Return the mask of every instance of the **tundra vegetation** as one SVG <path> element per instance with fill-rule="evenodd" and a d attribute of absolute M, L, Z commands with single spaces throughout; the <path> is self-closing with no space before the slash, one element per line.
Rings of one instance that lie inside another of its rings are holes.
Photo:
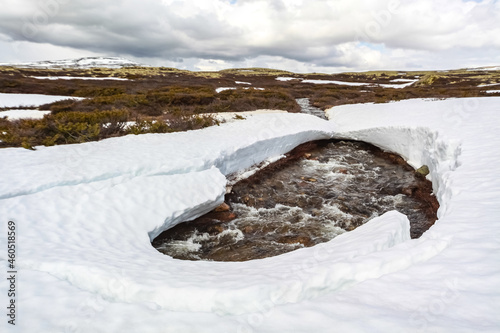
<path fill-rule="evenodd" d="M 52 111 L 41 119 L 30 119 L 10 120 L 0 117 L 0 147 L 24 147 L 30 149 L 38 145 L 52 145 L 78 143 L 131 134 L 162 133 L 197 129 L 220 124 L 214 114 L 222 112 L 250 111 L 259 109 L 284 110 L 291 112 L 301 112 L 296 98 L 309 98 L 312 105 L 324 110 L 338 105 L 356 103 L 383 103 L 396 100 L 419 98 L 474 97 L 500 95 L 486 90 L 495 90 L 494 83 L 500 84 L 500 71 L 480 69 L 470 70 L 408 72 L 384 71 L 355 73 L 323 74 L 318 73 L 300 74 L 279 70 L 259 68 L 229 69 L 216 72 L 194 72 L 163 67 L 141 67 L 74 69 L 45 69 L 12 67 L 2 66 L 0 70 L 0 93 L 16 93 L 58 95 L 85 97 L 81 100 L 65 100 L 43 105 L 37 109 Z M 304 79 L 339 81 L 371 84 L 360 86 L 306 83 Z M 128 80 L 86 80 L 82 79 L 56 80 L 38 79 L 52 76 L 107 78 L 120 78 Z M 395 79 L 417 80 L 413 84 L 404 88 L 392 88 L 379 86 L 383 84 L 399 84 Z M 229 87 L 234 89 L 217 92 L 216 88 Z M 278 77 L 288 77 L 286 81 L 275 80 Z"/>

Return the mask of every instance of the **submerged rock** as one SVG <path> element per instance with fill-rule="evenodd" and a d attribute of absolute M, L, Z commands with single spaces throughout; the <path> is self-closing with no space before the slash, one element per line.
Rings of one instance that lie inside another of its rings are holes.
<path fill-rule="evenodd" d="M 214 210 L 216 212 L 226 212 L 230 210 L 230 206 L 226 203 L 223 203 Z"/>
<path fill-rule="evenodd" d="M 430 171 L 427 165 L 424 165 L 422 166 L 416 170 L 416 174 L 417 173 L 425 177 L 426 176 L 430 173 Z"/>

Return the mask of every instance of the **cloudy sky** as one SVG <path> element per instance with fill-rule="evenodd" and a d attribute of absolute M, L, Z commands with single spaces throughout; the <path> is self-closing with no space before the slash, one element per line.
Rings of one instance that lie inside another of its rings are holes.
<path fill-rule="evenodd" d="M 146 64 L 169 66 L 194 70 L 214 70 L 236 67 L 268 67 L 303 72 L 335 72 L 351 70 L 396 69 L 445 69 L 496 65 L 500 65 L 500 0 L 465 1 L 461 0 L 118 0 L 114 1 L 80 0 L 0 0 L 0 62 L 18 62 L 61 59 L 88 56 L 120 56 Z"/>

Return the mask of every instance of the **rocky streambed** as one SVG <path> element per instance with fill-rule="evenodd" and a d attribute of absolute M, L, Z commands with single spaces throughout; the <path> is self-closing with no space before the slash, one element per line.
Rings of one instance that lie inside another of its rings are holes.
<path fill-rule="evenodd" d="M 304 247 L 309 247 L 332 239 L 341 234 L 352 230 L 373 218 L 391 210 L 397 210 L 407 215 L 410 221 L 412 238 L 417 238 L 435 222 L 438 203 L 432 192 L 432 184 L 410 166 L 399 156 L 385 152 L 367 143 L 351 141 L 327 140 L 302 144 L 280 160 L 262 169 L 250 177 L 233 184 L 225 199 L 225 205 L 193 221 L 182 223 L 158 236 L 153 242 L 153 246 L 163 253 L 175 258 L 189 260 L 243 261 L 274 256 Z"/>

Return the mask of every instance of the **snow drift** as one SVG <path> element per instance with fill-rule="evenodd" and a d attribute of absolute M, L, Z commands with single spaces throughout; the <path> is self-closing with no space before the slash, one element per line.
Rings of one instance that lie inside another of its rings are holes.
<path fill-rule="evenodd" d="M 264 114 L 242 121 L 190 132 L 159 135 L 130 136 L 86 144 L 38 148 L 36 152 L 20 149 L 0 149 L 0 217 L 17 222 L 19 242 L 18 262 L 20 295 L 18 301 L 23 313 L 18 322 L 22 331 L 122 332 L 245 332 L 308 331 L 329 332 L 334 328 L 340 331 L 497 331 L 500 327 L 497 311 L 500 307 L 500 241 L 494 235 L 499 233 L 500 181 L 496 176 L 500 155 L 497 148 L 500 123 L 499 97 L 436 101 L 412 100 L 387 104 L 348 105 L 329 110 L 330 122 L 309 115 L 293 114 Z M 214 208 L 223 200 L 227 175 L 284 153 L 302 142 L 331 137 L 361 139 L 401 154 L 414 166 L 429 165 L 435 192 L 441 204 L 438 222 L 418 240 L 410 240 L 408 219 L 400 213 L 390 212 L 353 231 L 318 246 L 299 250 L 276 257 L 242 263 L 196 262 L 174 260 L 157 252 L 149 243 L 160 232 L 184 220 L 190 220 Z M 0 253 L 2 268 L 7 271 L 6 251 Z M 7 280 L 0 281 L 0 293 L 6 294 Z M 6 240 L 2 235 L 0 247 L 6 249 Z"/>
<path fill-rule="evenodd" d="M 34 94 L 26 94 L 4 93 L 0 93 L 0 108 L 19 107 L 26 107 L 33 106 L 33 107 L 68 99 L 79 100 L 84 99 L 79 97 L 63 96 L 50 95 Z"/>

